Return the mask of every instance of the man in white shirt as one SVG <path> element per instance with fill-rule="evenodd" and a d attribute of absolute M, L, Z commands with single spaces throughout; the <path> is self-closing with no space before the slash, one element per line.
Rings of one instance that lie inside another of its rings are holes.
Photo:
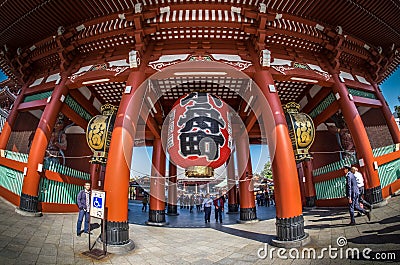
<path fill-rule="evenodd" d="M 359 190 L 360 195 L 359 196 L 359 202 L 363 204 L 364 207 L 368 207 L 370 210 L 371 212 L 372 208 L 372 205 L 363 199 L 364 189 L 364 180 L 362 174 L 359 172 L 357 167 L 353 167 L 352 166 L 351 171 L 354 175 L 357 181 L 357 185 Z"/>
<path fill-rule="evenodd" d="M 206 194 L 206 198 L 203 200 L 202 207 L 204 209 L 205 217 L 205 223 L 210 223 L 211 209 L 211 208 L 213 204 L 213 199 L 210 198 L 210 194 Z"/>

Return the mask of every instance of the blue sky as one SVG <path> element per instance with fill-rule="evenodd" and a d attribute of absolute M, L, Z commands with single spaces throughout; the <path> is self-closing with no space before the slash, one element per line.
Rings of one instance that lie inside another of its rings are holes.
<path fill-rule="evenodd" d="M 382 90 L 384 96 L 387 101 L 392 112 L 394 111 L 394 105 L 400 105 L 398 98 L 400 95 L 400 68 L 394 73 L 380 86 Z M 151 148 L 136 148 L 136 152 L 135 150 L 133 156 L 132 174 L 137 175 L 150 175 L 151 155 Z M 258 173 L 262 171 L 264 165 L 269 159 L 269 154 L 267 146 L 256 145 L 252 145 L 250 149 L 252 160 L 252 167 L 254 173 Z M 0 81 L 7 79 L 3 72 L 0 71 Z"/>

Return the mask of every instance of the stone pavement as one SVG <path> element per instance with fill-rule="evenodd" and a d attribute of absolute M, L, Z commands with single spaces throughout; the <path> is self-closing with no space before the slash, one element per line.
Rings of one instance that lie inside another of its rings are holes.
<path fill-rule="evenodd" d="M 99 262 L 80 254 L 88 249 L 88 235 L 76 236 L 75 231 L 77 214 L 46 214 L 42 217 L 36 218 L 20 216 L 14 212 L 14 207 L 0 199 L 0 264 L 161 264 L 306 264 L 385 264 L 376 260 L 357 259 L 330 259 L 328 251 L 324 252 L 323 259 L 283 259 L 277 257 L 277 249 L 274 250 L 274 259 L 267 256 L 264 260 L 258 257 L 257 252 L 263 255 L 265 251 L 260 251 L 275 235 L 275 229 L 274 218 L 269 218 L 272 208 L 268 209 L 264 207 L 257 209 L 261 216 L 266 216 L 265 220 L 252 224 L 235 224 L 229 221 L 221 225 L 213 222 L 207 227 L 201 225 L 196 220 L 202 216 L 192 217 L 186 212 L 182 211 L 180 216 L 182 220 L 190 220 L 194 227 L 154 227 L 146 226 L 137 221 L 130 224 L 130 238 L 135 242 L 136 248 L 130 253 L 123 255 L 111 254 Z M 350 220 L 346 209 L 336 209 L 320 208 L 304 211 L 306 230 L 311 238 L 311 243 L 305 248 L 315 248 L 317 256 L 321 254 L 321 249 L 330 245 L 334 248 L 333 254 L 345 256 L 346 251 L 350 248 L 358 248 L 361 252 L 365 247 L 373 250 L 367 253 L 371 258 L 383 251 L 396 254 L 396 260 L 391 262 L 400 262 L 400 196 L 389 199 L 389 205 L 372 211 L 372 219 L 369 223 L 365 216 L 357 218 L 358 226 L 347 226 Z M 135 205 L 130 205 L 130 218 L 145 219 L 147 215 L 134 209 Z M 337 237 L 345 237 L 348 244 L 342 247 L 337 246 Z M 284 252 L 280 252 L 281 256 L 289 257 L 289 250 L 292 256 L 296 256 L 296 249 L 291 249 Z M 92 238 L 98 237 L 100 230 L 96 229 Z M 272 251 L 272 246 L 267 244 L 268 252 Z M 299 249 L 300 256 L 303 249 Z"/>

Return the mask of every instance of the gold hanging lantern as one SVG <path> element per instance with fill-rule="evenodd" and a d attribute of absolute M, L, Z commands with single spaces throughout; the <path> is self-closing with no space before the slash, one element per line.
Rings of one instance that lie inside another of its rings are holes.
<path fill-rule="evenodd" d="M 315 136 L 315 131 L 314 124 L 312 118 L 308 115 L 304 113 L 299 113 L 300 105 L 294 102 L 290 102 L 283 106 L 289 130 L 290 137 L 292 142 L 292 146 L 294 151 L 296 163 L 308 159 L 312 158 L 308 151 L 312 144 L 314 140 Z"/>
<path fill-rule="evenodd" d="M 117 107 L 110 104 L 104 104 L 101 108 L 102 115 L 98 115 L 94 117 L 89 121 L 86 132 L 86 136 L 87 142 L 90 148 L 93 152 L 93 156 L 90 162 L 100 164 L 106 164 L 111 138 L 112 132 L 114 125 L 117 109 Z"/>

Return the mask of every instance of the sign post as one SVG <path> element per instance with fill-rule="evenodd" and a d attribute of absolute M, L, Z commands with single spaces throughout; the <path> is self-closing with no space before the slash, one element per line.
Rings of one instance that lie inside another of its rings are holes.
<path fill-rule="evenodd" d="M 92 247 L 91 244 L 90 239 L 91 229 L 91 225 L 89 222 L 89 251 L 84 252 L 83 254 L 99 260 L 105 257 L 106 257 L 106 237 L 105 224 L 104 220 L 106 215 L 105 212 L 105 203 L 106 195 L 105 191 L 93 190 L 91 191 L 90 212 L 90 218 L 93 217 L 99 219 L 101 219 L 102 235 L 103 239 L 103 251 L 102 251 L 98 249 L 93 249 L 93 248 L 96 243 L 94 243 Z"/>

